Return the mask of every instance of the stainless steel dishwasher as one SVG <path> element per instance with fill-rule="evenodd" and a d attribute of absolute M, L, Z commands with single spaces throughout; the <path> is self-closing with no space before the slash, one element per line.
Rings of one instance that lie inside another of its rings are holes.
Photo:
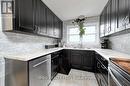
<path fill-rule="evenodd" d="M 48 86 L 51 81 L 51 55 L 46 55 L 48 56 L 44 56 L 37 59 L 35 59 L 29 62 L 29 86 Z"/>
<path fill-rule="evenodd" d="M 5 86 L 5 80 L 4 82 L 5 78 L 5 61 L 3 57 L 0 57 L 0 86 Z"/>

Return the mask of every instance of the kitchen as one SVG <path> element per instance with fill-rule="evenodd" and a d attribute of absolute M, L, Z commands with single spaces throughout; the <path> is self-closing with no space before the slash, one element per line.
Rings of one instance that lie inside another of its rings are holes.
<path fill-rule="evenodd" d="M 92 0 L 73 0 L 69 1 L 63 0 L 1 0 L 0 3 L 0 66 L 0 86 L 129 86 L 130 84 L 130 45 L 129 47 L 130 41 L 130 0 L 98 0 L 100 1 Z"/>

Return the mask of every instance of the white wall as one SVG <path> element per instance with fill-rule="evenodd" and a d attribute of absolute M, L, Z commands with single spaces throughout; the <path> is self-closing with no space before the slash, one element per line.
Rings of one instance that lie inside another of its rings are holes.
<path fill-rule="evenodd" d="M 97 16 L 95 17 L 89 17 L 86 22 L 85 25 L 96 25 L 96 30 L 97 28 L 96 32 L 97 30 L 96 38 L 96 42 L 95 43 L 91 43 L 83 44 L 83 47 L 92 48 L 99 48 L 100 47 L 99 38 L 99 17 Z M 73 25 L 72 22 L 74 20 L 67 20 L 69 21 L 64 21 L 63 30 L 63 40 L 65 43 L 67 47 L 78 47 L 79 45 L 80 44 L 76 44 L 72 43 L 74 44 L 68 43 L 67 42 L 67 28 L 68 26 L 72 26 Z"/>
<path fill-rule="evenodd" d="M 121 34 L 114 36 L 109 37 L 110 44 L 110 48 L 114 50 L 128 54 L 130 54 L 130 30 L 125 30 L 127 31 L 123 34 Z"/>

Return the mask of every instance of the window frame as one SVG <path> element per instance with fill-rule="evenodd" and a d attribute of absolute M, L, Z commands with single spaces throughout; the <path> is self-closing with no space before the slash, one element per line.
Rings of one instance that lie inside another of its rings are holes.
<path fill-rule="evenodd" d="M 84 34 L 87 35 L 95 35 L 95 41 L 91 42 L 92 41 L 88 42 L 90 41 L 86 42 L 88 41 L 83 41 L 83 43 L 93 43 L 97 42 L 97 25 L 95 24 L 91 24 L 93 25 L 86 25 L 83 27 L 88 27 L 95 26 L 95 32 L 94 33 Z M 69 34 L 69 29 L 72 28 L 78 28 L 78 25 L 74 25 L 76 26 L 67 26 L 67 43 L 79 43 L 81 41 L 76 42 L 72 42 L 69 40 L 69 36 L 72 35 L 80 35 L 78 34 Z M 79 38 L 79 40 L 80 40 L 80 39 Z"/>

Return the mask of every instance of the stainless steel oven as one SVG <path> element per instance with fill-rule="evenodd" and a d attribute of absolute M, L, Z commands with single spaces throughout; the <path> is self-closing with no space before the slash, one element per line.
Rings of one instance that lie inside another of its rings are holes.
<path fill-rule="evenodd" d="M 111 69 L 109 67 L 109 86 L 122 86 L 116 77 Z"/>
<path fill-rule="evenodd" d="M 114 63 L 110 62 L 109 65 L 108 69 L 109 71 L 109 86 L 130 86 L 130 81 L 126 78 L 129 77 L 125 75 L 125 72 L 116 65 Z"/>

